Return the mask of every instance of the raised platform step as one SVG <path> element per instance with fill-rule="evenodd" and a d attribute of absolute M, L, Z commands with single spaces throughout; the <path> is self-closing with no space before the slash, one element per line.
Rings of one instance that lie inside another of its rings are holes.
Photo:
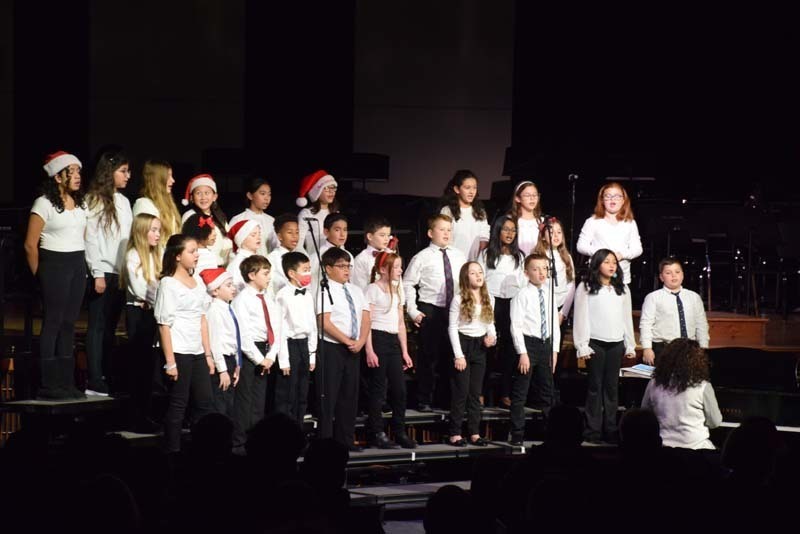
<path fill-rule="evenodd" d="M 461 481 L 426 483 L 380 486 L 369 487 L 349 488 L 352 506 L 399 504 L 407 504 L 418 503 L 424 506 L 430 497 L 442 487 L 449 485 L 455 485 L 467 491 L 471 489 L 471 481 Z"/>

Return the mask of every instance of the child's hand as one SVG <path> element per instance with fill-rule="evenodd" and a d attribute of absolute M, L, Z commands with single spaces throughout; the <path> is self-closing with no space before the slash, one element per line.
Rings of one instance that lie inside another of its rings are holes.
<path fill-rule="evenodd" d="M 374 352 L 369 352 L 368 350 L 366 357 L 366 363 L 369 368 L 375 368 L 379 367 L 379 362 L 377 354 Z"/>
<path fill-rule="evenodd" d="M 484 338 L 484 344 L 487 348 L 495 345 L 497 341 L 496 337 L 491 337 L 493 336 L 486 335 Z"/>
<path fill-rule="evenodd" d="M 233 385 L 235 388 L 238 384 L 240 376 L 240 368 L 241 367 L 237 366 L 234 371 L 233 378 Z"/>
<path fill-rule="evenodd" d="M 416 326 L 419 327 L 426 316 L 424 313 L 420 312 L 414 319 L 413 321 Z"/>
<path fill-rule="evenodd" d="M 214 375 L 216 371 L 213 359 L 213 357 L 207 354 L 206 358 L 206 362 L 208 366 L 210 375 Z"/>
<path fill-rule="evenodd" d="M 403 357 L 403 360 L 404 364 L 403 369 L 404 371 L 408 369 L 413 367 L 413 362 L 409 354 L 408 353 L 404 353 L 402 357 Z"/>
<path fill-rule="evenodd" d="M 521 374 L 527 374 L 530 369 L 530 363 L 529 358 L 527 352 L 519 355 L 518 369 Z"/>
<path fill-rule="evenodd" d="M 283 376 L 290 376 L 290 368 L 288 367 L 286 368 L 281 368 L 281 369 Z"/>
<path fill-rule="evenodd" d="M 274 360 L 271 360 L 266 358 L 258 365 L 262 368 L 261 373 L 261 375 L 268 374 L 270 373 L 270 369 L 274 363 Z"/>
<path fill-rule="evenodd" d="M 653 349 L 644 349 L 643 352 L 643 363 L 647 364 L 648 365 L 654 365 L 655 361 L 655 355 Z"/>
<path fill-rule="evenodd" d="M 366 340 L 362 341 L 355 341 L 352 347 L 353 348 L 350 348 L 351 352 L 355 354 L 359 353 L 364 346 Z"/>
<path fill-rule="evenodd" d="M 562 325 L 565 319 L 565 317 L 560 311 L 558 315 L 559 321 L 559 325 Z"/>
<path fill-rule="evenodd" d="M 625 355 L 626 358 L 629 359 L 635 359 L 636 357 L 636 356 L 635 352 L 632 352 Z"/>
<path fill-rule="evenodd" d="M 555 371 L 557 363 L 558 356 L 558 352 L 553 352 L 552 365 L 552 372 L 555 373 Z"/>
<path fill-rule="evenodd" d="M 314 364 L 310 364 L 309 368 L 309 372 L 313 372 L 315 369 L 316 365 Z"/>
<path fill-rule="evenodd" d="M 454 365 L 456 370 L 460 372 L 463 372 L 466 368 L 467 366 L 466 359 L 463 357 L 459 358 L 455 358 Z"/>
<path fill-rule="evenodd" d="M 106 282 L 105 277 L 94 278 L 94 289 L 97 294 L 102 294 L 105 292 L 106 288 Z"/>
<path fill-rule="evenodd" d="M 178 371 L 177 367 L 174 368 L 165 370 L 167 376 L 173 381 L 177 381 L 178 379 Z"/>
<path fill-rule="evenodd" d="M 230 374 L 227 371 L 220 373 L 219 378 L 220 384 L 219 389 L 223 391 L 227 391 L 231 384 Z"/>

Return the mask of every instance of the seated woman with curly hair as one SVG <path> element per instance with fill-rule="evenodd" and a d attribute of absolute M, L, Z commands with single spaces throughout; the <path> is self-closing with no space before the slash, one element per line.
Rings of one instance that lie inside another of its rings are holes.
<path fill-rule="evenodd" d="M 654 411 L 660 426 L 660 434 L 664 446 L 692 449 L 715 449 L 709 438 L 709 429 L 718 427 L 723 420 L 712 386 L 709 381 L 709 357 L 696 341 L 683 338 L 678 338 L 666 345 L 660 357 L 652 378 L 647 387 L 640 407 Z"/>

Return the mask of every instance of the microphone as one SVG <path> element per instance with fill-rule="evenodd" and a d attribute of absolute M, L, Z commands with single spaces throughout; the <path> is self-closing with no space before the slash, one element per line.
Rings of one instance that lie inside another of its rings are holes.
<path fill-rule="evenodd" d="M 540 232 L 544 230 L 546 228 L 551 228 L 553 223 L 556 221 L 556 218 L 552 216 L 548 215 L 543 215 L 542 217 L 542 221 L 540 222 L 538 227 Z"/>
<path fill-rule="evenodd" d="M 568 181 L 571 182 L 576 181 L 579 179 L 579 175 L 577 174 L 569 174 L 568 177 Z"/>

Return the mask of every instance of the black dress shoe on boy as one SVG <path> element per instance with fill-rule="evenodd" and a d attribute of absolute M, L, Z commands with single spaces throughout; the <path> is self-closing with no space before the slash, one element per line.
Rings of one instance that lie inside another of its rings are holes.
<path fill-rule="evenodd" d="M 417 448 L 418 444 L 414 439 L 410 438 L 407 434 L 403 433 L 396 436 L 395 440 L 397 444 L 399 444 L 402 448 L 409 449 L 413 449 Z"/>
<path fill-rule="evenodd" d="M 433 412 L 433 407 L 429 404 L 419 404 L 417 411 L 422 412 Z"/>
<path fill-rule="evenodd" d="M 389 439 L 387 435 L 383 432 L 379 432 L 381 433 L 376 434 L 372 441 L 370 445 L 374 448 L 385 449 L 399 449 L 400 445 Z"/>
<path fill-rule="evenodd" d="M 362 452 L 365 450 L 361 446 L 354 443 L 350 444 L 348 447 L 349 452 Z"/>
<path fill-rule="evenodd" d="M 469 444 L 474 446 L 485 447 L 489 445 L 488 441 L 482 437 L 478 437 L 477 439 L 469 441 Z"/>

